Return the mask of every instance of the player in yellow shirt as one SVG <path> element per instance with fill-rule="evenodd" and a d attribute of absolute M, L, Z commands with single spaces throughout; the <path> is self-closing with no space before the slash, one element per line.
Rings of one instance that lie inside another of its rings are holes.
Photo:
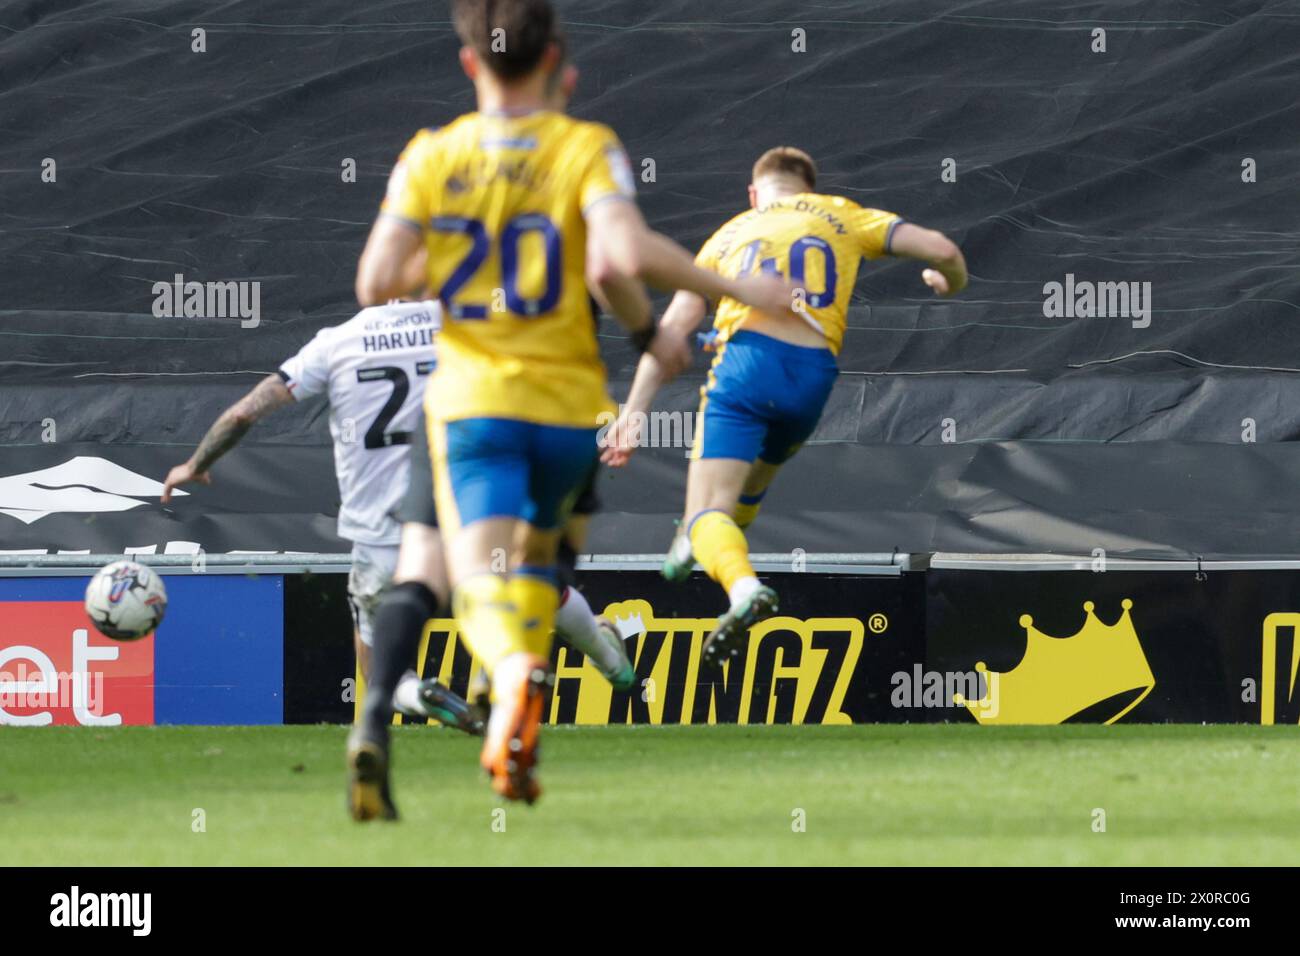
<path fill-rule="evenodd" d="M 495 700 L 481 758 L 498 794 L 531 802 L 541 791 L 534 775 L 539 728 L 550 681 L 548 654 L 558 595 L 554 566 L 564 518 L 597 457 L 596 437 L 601 417 L 610 408 L 590 291 L 628 328 L 640 349 L 674 372 L 690 361 L 684 333 L 656 328 L 642 281 L 708 296 L 731 295 L 773 315 L 790 314 L 789 285 L 766 276 L 729 278 L 695 265 L 689 253 L 648 229 L 637 208 L 631 167 L 617 137 L 601 124 L 579 121 L 547 108 L 564 63 L 556 20 L 547 0 L 454 0 L 453 19 L 462 45 L 460 64 L 474 85 L 479 109 L 438 130 L 423 130 L 409 143 L 393 172 L 385 200 L 358 266 L 357 295 L 362 304 L 385 301 L 427 283 L 447 311 L 426 402 L 439 522 L 444 530 L 454 613 L 464 639 L 491 675 Z M 379 720 L 362 720 L 349 743 L 351 806 L 358 817 L 387 816 L 387 730 Z M 387 672 L 390 659 L 408 652 L 376 637 L 373 670 Z"/>
<path fill-rule="evenodd" d="M 847 198 L 816 193 L 816 166 L 805 151 L 781 146 L 764 153 L 754 166 L 749 192 L 751 208 L 723 225 L 702 247 L 696 262 L 727 277 L 761 273 L 786 276 L 799 287 L 795 310 L 803 322 L 777 321 L 725 296 L 717 303 L 715 356 L 702 396 L 683 519 L 663 570 L 669 580 L 684 580 L 696 562 L 728 592 L 729 608 L 705 642 L 704 659 L 718 665 L 737 652 L 750 626 L 777 613 L 778 596 L 755 576 L 743 530 L 753 521 L 776 473 L 814 431 L 835 380 L 848 307 L 861 260 L 890 255 L 924 260 L 932 264 L 921 277 L 938 295 L 955 295 L 967 282 L 966 264 L 958 247 L 940 233 L 907 223 L 893 213 L 862 207 Z M 603 460 L 615 466 L 625 464 L 638 439 L 637 431 L 659 386 L 674 375 L 652 356 L 643 356 L 624 410 L 612 429 Z M 711 299 L 689 292 L 678 292 L 664 315 L 662 326 L 690 334 L 706 316 Z"/>

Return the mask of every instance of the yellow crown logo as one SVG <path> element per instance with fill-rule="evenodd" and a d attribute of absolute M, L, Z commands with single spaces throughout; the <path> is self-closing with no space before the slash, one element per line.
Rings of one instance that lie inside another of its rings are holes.
<path fill-rule="evenodd" d="M 965 706 L 981 724 L 1059 724 L 1089 708 L 1115 698 L 1118 710 L 1104 722 L 1109 724 L 1119 720 L 1145 698 L 1156 684 L 1129 615 L 1133 602 L 1127 598 L 1122 601 L 1123 612 L 1115 625 L 1103 625 L 1094 614 L 1094 602 L 1088 601 L 1082 605 L 1087 615 L 1083 628 L 1071 638 L 1054 638 L 1034 629 L 1032 616 L 1024 613 L 1018 621 L 1028 632 L 1024 656 L 1017 666 L 1006 673 L 990 672 L 983 661 L 976 663 L 976 670 L 985 676 L 987 686 L 982 700 L 972 702 L 954 694 L 954 702 Z"/>

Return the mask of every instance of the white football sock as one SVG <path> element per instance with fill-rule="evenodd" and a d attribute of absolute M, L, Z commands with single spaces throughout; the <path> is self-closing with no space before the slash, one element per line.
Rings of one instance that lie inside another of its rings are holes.
<path fill-rule="evenodd" d="M 729 600 L 733 608 L 752 595 L 762 585 L 756 577 L 748 576 L 737 579 L 728 591 Z"/>
<path fill-rule="evenodd" d="M 591 659 L 601 668 L 609 670 L 618 666 L 619 662 L 616 652 L 600 637 L 596 617 L 582 593 L 571 587 L 566 587 L 561 596 L 561 602 L 556 612 L 555 629 L 563 639 Z"/>
<path fill-rule="evenodd" d="M 424 716 L 419 695 L 420 680 L 413 670 L 407 670 L 399 681 L 393 695 L 393 703 L 394 709 L 406 715 L 415 716 Z"/>

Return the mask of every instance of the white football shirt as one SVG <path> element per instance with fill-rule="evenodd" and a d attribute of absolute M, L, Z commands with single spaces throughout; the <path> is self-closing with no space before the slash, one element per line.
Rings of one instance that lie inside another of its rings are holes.
<path fill-rule="evenodd" d="M 409 469 L 409 448 L 413 429 L 419 426 L 426 382 L 435 365 L 434 339 L 442 321 L 441 307 L 436 301 L 401 302 L 367 308 L 342 325 L 325 328 L 280 367 L 280 375 L 297 400 L 323 393 L 328 397 L 336 472 L 341 500 L 337 529 L 341 537 L 362 544 L 398 544 L 401 527 L 392 514 L 405 494 Z"/>

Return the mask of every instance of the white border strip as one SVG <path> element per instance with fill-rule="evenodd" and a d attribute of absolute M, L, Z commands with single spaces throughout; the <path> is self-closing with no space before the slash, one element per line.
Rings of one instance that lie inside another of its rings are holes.
<path fill-rule="evenodd" d="M 957 569 L 991 571 L 1098 571 L 1095 566 L 1098 559 L 1090 555 L 1017 554 L 999 555 L 952 553 L 937 552 L 932 556 L 929 566 L 936 569 Z M 1106 557 L 1104 571 L 1156 571 L 1295 570 L 1300 569 L 1300 559 L 1260 559 L 1202 560 L 1193 559 L 1171 560 L 1119 558 Z"/>
<path fill-rule="evenodd" d="M 0 553 L 0 577 L 84 576 L 113 561 L 127 558 L 147 565 L 165 575 L 214 574 L 260 574 L 345 573 L 351 570 L 351 554 L 299 553 L 204 553 L 200 562 L 195 554 L 64 554 Z M 754 553 L 751 558 L 756 570 L 767 572 L 800 572 L 895 576 L 912 568 L 912 556 L 905 554 L 877 553 L 780 553 Z M 666 554 L 589 554 L 579 556 L 577 567 L 582 570 L 605 571 L 660 570 Z"/>

